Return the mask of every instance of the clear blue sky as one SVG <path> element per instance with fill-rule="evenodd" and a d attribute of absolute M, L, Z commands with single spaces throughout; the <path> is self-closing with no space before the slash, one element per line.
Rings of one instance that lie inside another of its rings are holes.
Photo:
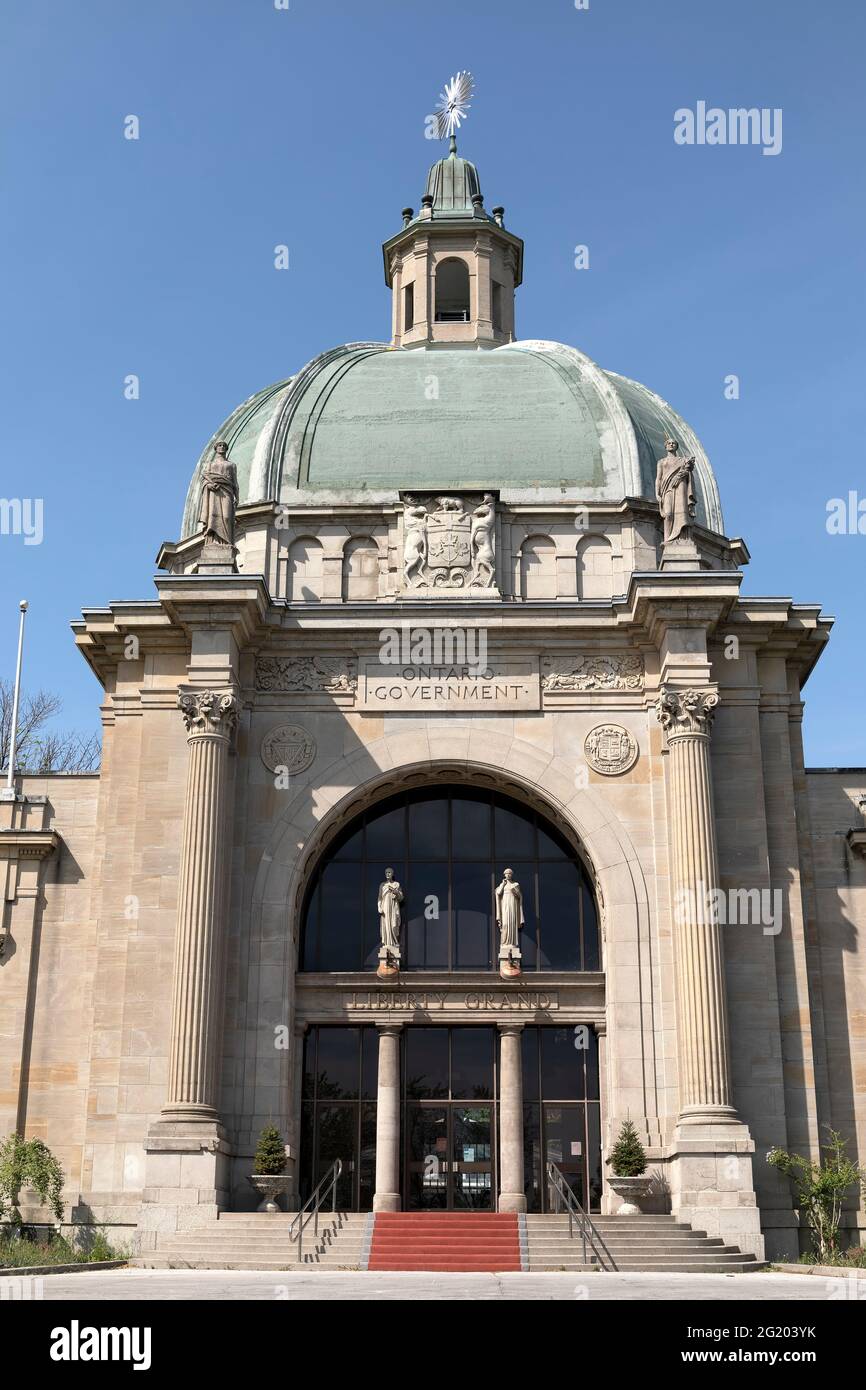
<path fill-rule="evenodd" d="M 3 441 L 1 494 L 44 497 L 45 539 L 38 547 L 0 536 L 0 672 L 12 675 L 19 596 L 30 598 L 27 682 L 63 693 L 65 725 L 95 728 L 99 689 L 73 645 L 67 622 L 87 606 L 150 596 L 159 542 L 177 536 L 188 479 L 205 440 L 239 401 L 339 342 L 390 336 L 379 244 L 399 227 L 402 206 L 418 206 L 427 167 L 439 149 L 424 139 L 424 119 L 448 75 L 465 67 L 476 75 L 477 99 L 459 145 L 478 164 L 488 207 L 503 202 L 509 226 L 526 239 L 525 282 L 518 295 L 518 336 L 563 340 L 669 398 L 700 434 L 716 470 L 729 534 L 744 536 L 753 554 L 744 592 L 818 602 L 837 619 L 832 642 L 806 689 L 807 761 L 814 765 L 866 765 L 864 602 L 866 536 L 826 534 L 826 500 L 866 489 L 863 449 L 864 7 L 847 0 L 593 0 L 583 13 L 569 0 L 441 0 L 434 5 L 392 0 L 292 0 L 286 12 L 267 0 L 5 0 L 0 81 L 2 112 Z M 697 104 L 783 108 L 783 152 L 768 158 L 756 147 L 680 147 L 673 142 L 674 110 Z M 273 269 L 275 244 L 290 246 L 291 270 Z M 573 269 L 575 244 L 590 246 L 590 270 Z M 124 400 L 126 374 L 140 376 L 141 399 Z M 122 138 L 126 115 L 140 117 L 140 140 Z M 740 376 L 740 400 L 724 399 L 726 374 Z"/>

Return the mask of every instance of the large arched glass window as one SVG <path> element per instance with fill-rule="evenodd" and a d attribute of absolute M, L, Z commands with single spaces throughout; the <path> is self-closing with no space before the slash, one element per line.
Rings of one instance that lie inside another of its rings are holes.
<path fill-rule="evenodd" d="M 376 970 L 378 941 L 377 895 L 387 867 L 392 867 L 403 889 L 401 945 L 403 971 L 495 969 L 498 961 L 498 936 L 493 908 L 495 887 L 508 866 L 521 884 L 526 922 L 521 934 L 522 970 L 596 971 L 601 969 L 596 904 L 586 869 L 570 844 L 549 822 L 518 801 L 496 793 L 455 786 L 419 789 L 381 801 L 353 821 L 327 849 L 313 876 L 304 904 L 300 957 L 301 970 L 322 972 Z"/>

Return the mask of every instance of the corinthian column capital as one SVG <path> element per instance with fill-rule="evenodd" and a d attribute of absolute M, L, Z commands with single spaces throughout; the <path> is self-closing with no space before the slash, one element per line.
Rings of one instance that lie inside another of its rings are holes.
<path fill-rule="evenodd" d="M 655 704 L 655 712 L 669 740 L 684 735 L 709 735 L 713 717 L 719 701 L 719 695 L 714 689 L 662 689 Z"/>
<path fill-rule="evenodd" d="M 214 735 L 228 738 L 237 720 L 238 714 L 238 701 L 233 691 L 213 691 L 209 689 L 199 689 L 181 688 L 178 693 L 178 705 L 190 738 L 202 735 Z"/>

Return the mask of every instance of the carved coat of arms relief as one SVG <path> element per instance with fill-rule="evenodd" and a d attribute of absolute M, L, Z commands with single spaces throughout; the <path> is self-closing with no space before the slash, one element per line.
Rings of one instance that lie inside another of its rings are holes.
<path fill-rule="evenodd" d="M 403 557 L 402 577 L 404 590 L 483 590 L 496 593 L 496 501 L 492 493 L 472 497 L 451 495 L 423 498 L 413 494 L 404 494 Z"/>

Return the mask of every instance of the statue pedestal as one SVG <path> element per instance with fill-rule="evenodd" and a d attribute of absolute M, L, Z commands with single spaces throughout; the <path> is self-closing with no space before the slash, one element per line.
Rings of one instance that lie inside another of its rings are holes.
<path fill-rule="evenodd" d="M 699 551 L 691 537 L 682 536 L 663 545 L 660 567 L 661 571 L 686 571 L 693 572 L 701 568 Z"/>
<path fill-rule="evenodd" d="M 229 574 L 237 572 L 234 547 L 213 541 L 206 541 L 203 546 L 199 560 L 195 568 L 195 572 L 201 574 Z"/>
<path fill-rule="evenodd" d="M 378 953 L 379 964 L 377 970 L 377 977 L 386 980 L 395 980 L 399 977 L 401 957 L 398 949 L 381 946 Z"/>
<path fill-rule="evenodd" d="M 511 979 L 518 978 L 521 974 L 521 963 L 522 956 L 520 951 L 513 947 L 501 947 L 499 953 L 499 969 L 500 977 L 504 979 Z"/>

